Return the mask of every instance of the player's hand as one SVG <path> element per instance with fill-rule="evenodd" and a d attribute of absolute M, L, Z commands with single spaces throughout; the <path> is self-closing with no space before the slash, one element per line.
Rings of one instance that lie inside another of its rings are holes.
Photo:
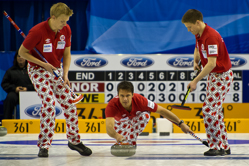
<path fill-rule="evenodd" d="M 197 64 L 199 63 L 194 62 L 194 70 L 201 70 L 201 67 Z"/>
<path fill-rule="evenodd" d="M 115 140 L 119 143 L 122 142 L 126 140 L 122 135 L 118 134 L 115 139 L 117 139 Z"/>
<path fill-rule="evenodd" d="M 190 92 L 195 91 L 197 86 L 197 85 L 198 84 L 193 81 L 191 81 L 187 86 L 187 88 L 190 88 Z"/>
<path fill-rule="evenodd" d="M 64 81 L 63 84 L 65 87 L 67 85 L 71 88 L 70 82 L 67 76 L 64 75 L 63 78 Z"/>
<path fill-rule="evenodd" d="M 44 63 L 44 66 L 43 64 L 44 69 L 48 71 L 53 74 L 54 74 L 53 71 L 53 70 L 57 70 L 54 66 L 48 63 Z"/>
<path fill-rule="evenodd" d="M 184 123 L 183 122 L 180 126 L 181 130 L 185 133 L 193 133 L 192 129 L 191 131 L 189 127 L 190 126 L 188 126 Z"/>

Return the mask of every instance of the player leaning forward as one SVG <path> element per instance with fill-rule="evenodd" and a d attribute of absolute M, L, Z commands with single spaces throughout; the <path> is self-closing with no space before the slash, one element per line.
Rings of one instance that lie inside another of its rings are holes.
<path fill-rule="evenodd" d="M 141 95 L 134 92 L 134 88 L 131 82 L 124 81 L 119 83 L 117 88 L 118 96 L 114 97 L 108 104 L 105 111 L 106 117 L 106 125 L 107 133 L 110 137 L 115 138 L 117 142 L 127 142 L 132 145 L 136 146 L 136 141 L 139 134 L 143 131 L 147 124 L 150 118 L 150 112 L 156 112 L 170 120 L 179 124 L 183 132 L 187 133 L 192 132 L 186 124 L 182 121 L 174 114 L 168 110 L 147 99 Z"/>
<path fill-rule="evenodd" d="M 233 78 L 233 73 L 231 69 L 231 62 L 224 42 L 222 38 L 218 32 L 203 22 L 203 16 L 201 12 L 195 9 L 191 9 L 186 12 L 182 18 L 182 22 L 186 27 L 196 38 L 196 46 L 194 52 L 194 69 L 199 68 L 198 63 L 201 58 L 203 69 L 200 73 L 194 80 L 189 83 L 188 88 L 189 86 L 192 92 L 196 89 L 197 82 L 207 75 L 207 85 L 206 98 L 202 108 L 205 127 L 207 136 L 207 140 L 210 148 L 211 149 L 203 154 L 209 156 L 223 155 L 231 153 L 227 139 L 227 135 L 226 128 L 224 122 L 224 116 L 222 112 L 222 104 L 224 101 L 227 94 L 230 89 Z"/>
<path fill-rule="evenodd" d="M 69 87 L 64 85 L 69 84 L 68 73 L 71 57 L 71 30 L 67 22 L 70 16 L 72 16 L 73 12 L 65 3 L 57 3 L 52 6 L 50 10 L 50 17 L 45 21 L 38 24 L 32 28 L 21 46 L 19 52 L 20 55 L 29 61 L 28 68 L 28 74 L 42 102 L 42 108 L 40 114 L 40 133 L 38 139 L 38 146 L 40 149 L 38 155 L 40 157 L 48 157 L 48 150 L 51 145 L 54 133 L 55 125 L 55 98 L 63 109 L 66 121 L 68 145 L 70 149 L 78 151 L 81 155 L 87 156 L 92 154 L 91 150 L 82 144 L 79 133 L 77 110 L 75 105 L 72 101 Z M 64 84 L 53 74 L 52 70 L 58 70 L 60 76 L 62 76 L 64 80 Z M 32 48 L 35 48 L 44 56 L 48 63 L 44 62 Z M 63 57 L 63 68 L 61 65 L 61 60 Z"/>

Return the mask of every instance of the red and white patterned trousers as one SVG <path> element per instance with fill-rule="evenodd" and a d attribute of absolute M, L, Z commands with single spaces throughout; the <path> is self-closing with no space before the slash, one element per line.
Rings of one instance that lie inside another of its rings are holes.
<path fill-rule="evenodd" d="M 28 65 L 28 73 L 31 80 L 38 95 L 42 101 L 42 106 L 40 114 L 40 133 L 38 137 L 38 147 L 43 148 L 49 149 L 51 145 L 54 133 L 55 125 L 55 112 L 56 114 L 55 105 L 55 98 L 61 106 L 63 110 L 66 121 L 66 126 L 67 132 L 66 134 L 68 139 L 71 143 L 76 144 L 80 143 L 80 136 L 78 133 L 79 129 L 78 128 L 78 119 L 76 106 L 72 103 L 70 90 L 66 87 L 62 85 L 61 81 L 53 74 L 52 74 L 41 67 L 33 66 Z M 62 75 L 62 68 L 59 68 L 59 75 Z"/>
<path fill-rule="evenodd" d="M 116 121 L 115 119 L 115 125 L 114 127 L 115 131 L 125 137 L 126 140 L 131 144 L 136 145 L 136 141 L 139 134 L 144 130 L 146 126 L 149 121 L 150 117 L 150 114 L 147 112 L 142 112 L 132 119 L 129 119 L 125 121 Z"/>
<path fill-rule="evenodd" d="M 202 107 L 204 122 L 207 136 L 207 140 L 210 148 L 213 149 L 219 150 L 221 148 L 226 150 L 229 149 L 229 145 L 227 139 L 227 135 L 226 128 L 224 122 L 224 116 L 222 110 L 222 105 L 228 92 L 229 92 L 231 85 L 233 81 L 233 74 L 232 70 L 228 70 L 227 72 L 219 73 L 210 73 L 208 77 L 207 84 L 206 98 L 203 105 L 203 109 Z"/>

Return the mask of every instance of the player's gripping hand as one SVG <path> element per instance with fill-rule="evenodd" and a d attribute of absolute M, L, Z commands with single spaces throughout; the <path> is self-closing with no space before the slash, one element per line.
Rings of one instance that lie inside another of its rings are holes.
<path fill-rule="evenodd" d="M 193 66 L 195 71 L 196 70 L 201 70 L 201 68 L 200 64 L 199 64 L 196 62 L 195 61 Z"/>
<path fill-rule="evenodd" d="M 116 139 L 117 143 L 123 142 L 127 140 L 121 135 L 117 133 L 117 135 L 115 139 Z"/>
<path fill-rule="evenodd" d="M 185 133 L 187 134 L 188 133 L 193 133 L 192 129 L 191 131 L 189 127 L 190 126 L 188 126 L 184 123 L 183 122 L 180 126 L 181 130 Z"/>
<path fill-rule="evenodd" d="M 63 75 L 63 81 L 64 79 L 63 85 L 66 86 L 67 85 L 71 88 L 70 82 L 67 75 Z"/>
<path fill-rule="evenodd" d="M 196 84 L 195 80 L 191 81 L 187 86 L 187 88 L 190 88 L 190 92 L 191 92 L 195 91 L 197 87 L 197 82 Z"/>
<path fill-rule="evenodd" d="M 44 69 L 48 71 L 53 74 L 54 74 L 53 70 L 57 70 L 54 66 L 48 63 L 44 63 L 43 68 L 44 66 Z"/>

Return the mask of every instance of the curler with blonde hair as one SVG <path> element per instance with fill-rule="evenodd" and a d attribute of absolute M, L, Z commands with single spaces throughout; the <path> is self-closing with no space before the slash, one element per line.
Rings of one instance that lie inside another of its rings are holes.
<path fill-rule="evenodd" d="M 73 10 L 71 9 L 64 3 L 59 2 L 59 3 L 54 4 L 50 9 L 50 17 L 54 16 L 57 17 L 58 17 L 62 14 L 64 14 L 70 17 L 71 16 L 73 15 Z"/>

